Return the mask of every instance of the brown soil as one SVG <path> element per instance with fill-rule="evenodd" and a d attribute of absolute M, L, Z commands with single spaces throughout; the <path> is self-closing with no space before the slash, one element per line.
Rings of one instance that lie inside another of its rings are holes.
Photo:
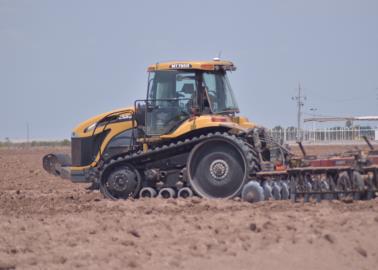
<path fill-rule="evenodd" d="M 0 270 L 11 269 L 217 269 L 378 269 L 378 200 L 353 202 L 293 203 L 286 201 L 251 204 L 235 201 L 191 199 L 177 200 L 146 199 L 113 202 L 105 199 L 97 192 L 85 191 L 86 185 L 74 184 L 48 175 L 41 169 L 41 157 L 53 149 L 36 148 L 28 150 L 10 150 L 0 149 Z"/>

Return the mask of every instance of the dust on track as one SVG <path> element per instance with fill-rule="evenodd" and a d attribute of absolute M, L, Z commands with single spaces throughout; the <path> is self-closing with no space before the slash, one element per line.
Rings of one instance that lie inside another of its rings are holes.
<path fill-rule="evenodd" d="M 161 269 L 270 269 L 274 268 L 285 269 L 376 269 L 378 262 L 378 200 L 345 203 L 341 202 L 301 203 L 293 204 L 287 201 L 276 202 L 272 201 L 253 204 L 229 200 L 204 200 L 196 198 L 175 200 L 145 199 L 113 202 L 105 199 L 98 193 L 85 190 L 86 184 L 75 184 L 49 176 L 41 169 L 41 159 L 44 154 L 55 151 L 49 148 L 33 148 L 29 149 L 0 149 L 0 269 Z M 56 151 L 69 151 L 65 148 Z"/>

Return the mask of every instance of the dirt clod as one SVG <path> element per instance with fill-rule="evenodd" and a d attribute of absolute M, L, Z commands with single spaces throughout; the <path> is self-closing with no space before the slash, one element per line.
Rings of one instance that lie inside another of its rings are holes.
<path fill-rule="evenodd" d="M 324 237 L 324 239 L 328 241 L 328 242 L 333 244 L 334 242 L 335 244 L 335 240 L 334 236 L 333 236 L 330 234 L 325 234 Z"/>
<path fill-rule="evenodd" d="M 255 223 L 251 223 L 249 226 L 249 228 L 250 230 L 255 232 L 257 229 L 257 225 Z"/>
<path fill-rule="evenodd" d="M 137 238 L 140 238 L 141 237 L 139 232 L 137 230 L 133 229 L 131 230 L 129 230 L 128 233 Z"/>
<path fill-rule="evenodd" d="M 353 198 L 349 197 L 345 198 L 344 197 L 341 201 L 344 203 L 349 204 L 354 202 Z"/>
<path fill-rule="evenodd" d="M 128 264 L 129 267 L 131 268 L 135 268 L 139 265 L 134 261 L 130 261 Z"/>
<path fill-rule="evenodd" d="M 368 256 L 366 255 L 368 255 L 366 250 L 359 246 L 355 247 L 355 249 L 361 256 L 366 257 Z"/>

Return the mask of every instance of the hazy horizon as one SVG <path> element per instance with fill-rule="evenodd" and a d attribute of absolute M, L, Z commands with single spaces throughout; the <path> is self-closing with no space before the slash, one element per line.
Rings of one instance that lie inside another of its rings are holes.
<path fill-rule="evenodd" d="M 69 139 L 72 129 L 79 123 L 93 116 L 113 109 L 132 105 L 134 100 L 145 97 L 147 78 L 146 68 L 149 64 L 170 60 L 211 59 L 222 52 L 222 58 L 233 61 L 238 69 L 229 77 L 242 114 L 257 123 L 268 127 L 296 125 L 296 105 L 292 98 L 300 81 L 307 99 L 303 108 L 305 118 L 314 113 L 309 108 L 317 108 L 314 114 L 328 116 L 347 116 L 378 115 L 378 1 L 370 0 L 354 1 L 350 0 L 318 1 L 203 1 L 193 0 L 189 2 L 165 1 L 41 1 L 0 0 L 0 94 L 0 114 L 4 117 L 1 121 L 0 138 L 22 139 L 26 138 L 26 126 L 29 122 L 31 139 Z M 344 123 L 333 123 L 340 126 Z"/>

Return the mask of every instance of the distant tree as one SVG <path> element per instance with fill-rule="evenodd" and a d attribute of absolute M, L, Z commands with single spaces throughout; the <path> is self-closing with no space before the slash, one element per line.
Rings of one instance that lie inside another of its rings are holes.
<path fill-rule="evenodd" d="M 279 126 L 275 126 L 273 129 L 273 131 L 280 132 L 284 130 L 284 128 L 282 126 L 278 125 Z"/>
<path fill-rule="evenodd" d="M 345 125 L 347 128 L 351 128 L 353 126 L 353 122 L 351 120 L 347 120 L 345 124 Z"/>
<path fill-rule="evenodd" d="M 5 140 L 4 146 L 8 146 L 7 147 L 11 146 L 12 143 L 9 137 L 6 137 Z"/>
<path fill-rule="evenodd" d="M 64 139 L 61 144 L 63 146 L 70 146 L 70 140 L 66 139 Z"/>

